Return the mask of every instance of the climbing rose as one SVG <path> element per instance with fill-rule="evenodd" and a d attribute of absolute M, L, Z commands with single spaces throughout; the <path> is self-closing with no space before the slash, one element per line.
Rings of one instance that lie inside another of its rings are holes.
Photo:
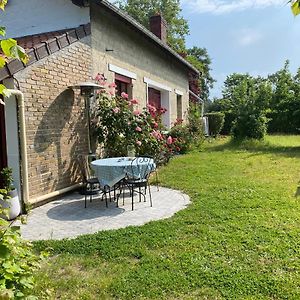
<path fill-rule="evenodd" d="M 167 139 L 167 144 L 170 145 L 173 143 L 173 140 L 171 136 L 170 135 Z"/>
<path fill-rule="evenodd" d="M 130 102 L 131 105 L 139 104 L 139 101 L 136 99 L 132 99 Z"/>
<path fill-rule="evenodd" d="M 122 98 L 128 99 L 129 96 L 127 96 L 129 95 L 124 92 L 122 92 L 121 95 Z"/>
<path fill-rule="evenodd" d="M 136 116 L 140 115 L 142 113 L 138 110 L 134 110 L 136 111 L 133 111 L 133 114 Z"/>
<path fill-rule="evenodd" d="M 142 128 L 138 126 L 137 126 L 135 130 L 138 132 L 141 132 L 142 130 Z"/>
<path fill-rule="evenodd" d="M 142 142 L 138 140 L 137 139 L 136 144 L 139 146 L 143 145 L 142 144 Z"/>
<path fill-rule="evenodd" d="M 115 88 L 117 85 L 115 83 L 111 83 L 107 86 L 110 88 Z"/>

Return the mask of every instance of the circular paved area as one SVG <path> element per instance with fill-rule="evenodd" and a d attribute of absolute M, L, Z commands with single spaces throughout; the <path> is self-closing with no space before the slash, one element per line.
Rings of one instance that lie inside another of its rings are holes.
<path fill-rule="evenodd" d="M 162 219 L 170 217 L 177 212 L 185 208 L 191 202 L 188 196 L 178 191 L 160 187 L 158 192 L 156 187 L 151 187 L 153 207 L 150 207 L 149 196 L 147 196 L 147 202 L 138 202 L 138 196 L 135 196 L 135 206 L 133 212 L 131 209 L 131 199 L 128 194 L 123 207 L 122 198 L 118 201 L 120 205 L 118 209 L 115 202 L 108 203 L 108 208 L 105 207 L 105 202 L 98 199 L 94 198 L 92 203 L 88 202 L 86 210 L 84 207 L 84 197 L 77 193 L 69 194 L 59 199 L 32 210 L 28 217 L 27 224 L 21 226 L 21 232 L 24 239 L 31 240 L 38 240 L 72 238 L 84 234 L 89 234 L 104 230 L 117 229 L 133 225 L 137 226 L 142 225 L 150 221 Z"/>

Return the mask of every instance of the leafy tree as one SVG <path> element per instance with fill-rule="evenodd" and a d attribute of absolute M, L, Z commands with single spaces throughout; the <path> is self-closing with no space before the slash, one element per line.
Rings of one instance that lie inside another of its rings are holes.
<path fill-rule="evenodd" d="M 185 50 L 185 36 L 189 33 L 189 29 L 187 21 L 180 15 L 181 11 L 180 4 L 180 0 L 121 0 L 117 2 L 117 3 L 121 9 L 125 10 L 125 11 L 144 26 L 149 29 L 149 18 L 154 15 L 158 12 L 162 14 L 166 21 L 168 25 L 168 43 L 175 51 L 181 52 Z"/>
<path fill-rule="evenodd" d="M 289 61 L 286 61 L 283 68 L 277 72 L 269 76 L 269 80 L 271 81 L 273 90 L 272 97 L 270 105 L 270 112 L 268 116 L 271 120 L 270 119 L 269 130 L 271 132 L 283 132 L 288 133 L 297 132 L 297 127 L 299 127 L 299 113 L 296 113 L 299 111 L 300 107 L 299 108 L 300 103 L 295 93 L 299 93 L 299 89 L 297 83 L 299 76 L 300 75 L 296 75 L 294 79 L 289 69 Z"/>
<path fill-rule="evenodd" d="M 186 49 L 185 37 L 189 32 L 188 22 L 181 15 L 180 0 L 119 0 L 117 3 L 121 9 L 125 10 L 130 15 L 144 26 L 149 29 L 149 18 L 159 11 L 162 14 L 168 25 L 168 44 L 176 51 L 181 54 L 187 55 L 186 58 L 202 75 L 200 77 L 199 86 L 203 100 L 208 102 L 209 91 L 213 86 L 214 80 L 211 76 L 210 71 L 211 60 L 209 56 L 206 48 L 193 47 L 190 49 Z"/>
<path fill-rule="evenodd" d="M 195 46 L 187 50 L 187 60 L 201 73 L 200 80 L 200 85 L 201 95 L 202 99 L 206 102 L 208 102 L 209 95 L 209 91 L 213 86 L 213 84 L 215 81 L 212 77 L 210 73 L 211 69 L 210 67 L 211 63 L 211 60 L 208 53 L 206 48 L 200 48 Z"/>

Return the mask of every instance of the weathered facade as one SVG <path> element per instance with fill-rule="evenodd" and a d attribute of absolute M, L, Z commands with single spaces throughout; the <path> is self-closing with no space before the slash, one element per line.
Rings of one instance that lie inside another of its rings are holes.
<path fill-rule="evenodd" d="M 189 100 L 189 91 L 188 68 L 178 61 L 171 55 L 167 51 L 163 51 L 159 45 L 155 45 L 151 40 L 146 38 L 139 32 L 134 30 L 128 25 L 124 24 L 121 19 L 115 17 L 112 11 L 95 3 L 91 7 L 91 28 L 93 67 L 93 73 L 104 73 L 109 82 L 115 82 L 115 74 L 122 73 L 122 75 L 131 79 L 130 95 L 139 100 L 141 107 L 145 107 L 148 101 L 148 87 L 152 88 L 161 92 L 161 106 L 167 109 L 163 122 L 169 129 L 176 120 L 178 115 L 177 96 L 181 96 L 182 106 L 182 117 L 186 116 Z"/>
<path fill-rule="evenodd" d="M 150 32 L 106 1 L 93 0 L 90 4 L 89 25 L 73 28 L 77 20 L 86 19 L 86 7 L 82 8 L 82 18 L 79 9 L 71 10 L 70 28 L 64 23 L 62 30 L 54 26 L 55 32 L 39 33 L 37 28 L 32 29 L 34 35 L 19 39 L 21 45 L 27 48 L 31 60 L 27 66 L 18 61 L 13 61 L 0 71 L 0 80 L 4 80 L 11 88 L 19 89 L 24 94 L 25 120 L 26 134 L 26 141 L 20 140 L 18 130 L 20 125 L 18 105 L 14 97 L 6 100 L 5 115 L 7 146 L 1 150 L 7 154 L 1 156 L 2 165 L 7 160 L 9 166 L 13 167 L 15 182 L 22 192 L 24 183 L 24 175 L 28 180 L 29 197 L 26 201 L 36 204 L 60 193 L 77 187 L 81 179 L 78 157 L 88 153 L 88 135 L 85 105 L 79 91 L 68 88 L 81 82 L 92 80 L 98 72 L 104 75 L 109 83 L 116 82 L 119 91 L 127 92 L 131 98 L 139 99 L 141 109 L 148 103 L 168 109 L 162 121 L 169 129 L 178 118 L 185 118 L 189 100 L 189 81 L 191 72 L 197 74 L 196 70 L 164 43 L 166 32 L 161 32 L 162 41 L 156 37 L 165 24 L 151 25 L 156 28 L 156 36 Z M 18 148 L 23 141 L 27 151 L 27 165 L 24 169 L 24 160 Z M 47 0 L 46 8 L 58 3 Z M 5 128 L 1 125 L 1 141 L 5 133 Z M 81 1 L 71 1 L 80 6 Z M 32 4 L 36 0 L 26 0 Z M 45 24 L 40 24 L 43 29 Z"/>

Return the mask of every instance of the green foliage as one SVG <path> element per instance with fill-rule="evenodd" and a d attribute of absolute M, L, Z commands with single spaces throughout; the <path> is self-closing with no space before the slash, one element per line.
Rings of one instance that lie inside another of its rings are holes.
<path fill-rule="evenodd" d="M 300 266 L 298 258 L 300 246 L 299 234 L 300 214 L 300 203 L 294 196 L 300 170 L 299 150 L 300 136 L 272 136 L 266 138 L 269 144 L 258 141 L 236 145 L 228 144 L 228 139 L 218 139 L 205 144 L 206 151 L 176 157 L 165 167 L 159 169 L 159 177 L 163 185 L 184 191 L 191 197 L 192 203 L 185 209 L 168 219 L 148 223 L 141 227 L 131 226 L 118 230 L 104 231 L 71 239 L 59 241 L 42 241 L 35 244 L 38 249 L 53 248 L 52 261 L 35 275 L 38 281 L 37 291 L 39 296 L 48 288 L 56 290 L 53 299 L 218 299 L 250 299 L 254 300 L 281 299 L 299 299 Z"/>
<path fill-rule="evenodd" d="M 127 0 L 122 1 L 118 1 L 120 7 L 140 23 L 149 29 L 149 18 L 157 13 L 161 13 L 166 21 L 168 25 L 168 42 L 174 50 L 179 51 L 184 51 L 185 47 L 185 36 L 189 33 L 189 29 L 187 21 L 180 15 L 181 11 L 180 4 L 178 0 Z"/>
<path fill-rule="evenodd" d="M 213 88 L 213 85 L 215 81 L 212 77 L 210 73 L 211 69 L 211 60 L 209 56 L 208 52 L 206 48 L 200 48 L 195 46 L 187 50 L 187 58 L 186 56 L 187 61 L 191 63 L 201 74 L 200 79 L 200 85 L 201 97 L 205 102 L 208 101 L 210 88 Z"/>
<path fill-rule="evenodd" d="M 38 299 L 32 296 L 32 292 L 34 287 L 33 273 L 39 266 L 40 259 L 44 256 L 44 253 L 38 256 L 32 251 L 32 245 L 21 238 L 19 227 L 15 226 L 3 219 L 3 216 L 7 215 L 7 209 L 2 208 L 0 203 L 0 299 Z M 1 201 L 9 201 L 10 195 L 10 191 L 14 189 L 12 183 L 13 183 L 12 172 L 12 168 L 5 168 L 0 171 L 1 182 L 0 197 Z"/>
<path fill-rule="evenodd" d="M 175 152 L 182 154 L 187 153 L 187 152 L 190 148 L 193 141 L 188 126 L 180 124 L 173 126 L 169 133 L 170 135 L 173 139 L 173 143 L 175 148 L 174 151 Z"/>
<path fill-rule="evenodd" d="M 1 219 L 0 220 L 0 299 L 39 299 L 32 295 L 34 288 L 34 284 L 33 273 L 39 268 L 41 259 L 45 256 L 44 251 L 39 257 L 32 251 L 32 245 L 28 242 L 21 239 L 19 227 L 15 226 L 8 226 L 7 222 Z"/>
<path fill-rule="evenodd" d="M 206 115 L 208 118 L 209 129 L 210 135 L 215 136 L 219 135 L 223 127 L 224 123 L 224 114 L 220 112 L 216 112 L 212 113 L 207 113 Z"/>

